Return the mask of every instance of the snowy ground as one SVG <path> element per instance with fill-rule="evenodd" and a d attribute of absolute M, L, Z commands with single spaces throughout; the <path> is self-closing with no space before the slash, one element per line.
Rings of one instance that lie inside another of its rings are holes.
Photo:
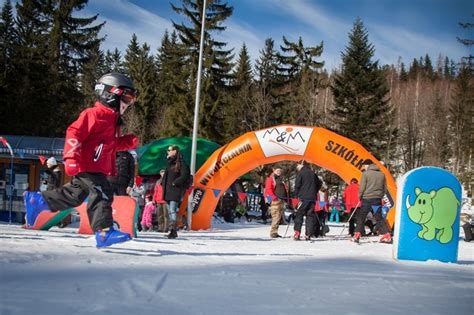
<path fill-rule="evenodd" d="M 178 240 L 169 240 L 161 233 L 140 233 L 138 238 L 130 242 L 101 250 L 96 249 L 92 236 L 78 235 L 75 228 L 54 228 L 50 231 L 37 231 L 25 230 L 16 225 L 0 224 L 0 314 L 62 314 L 257 314 L 474 314 L 474 243 L 459 242 L 459 264 L 448 264 L 435 261 L 425 262 L 396 262 L 392 260 L 391 245 L 372 243 L 357 245 L 340 236 L 341 226 L 332 226 L 328 237 L 310 242 L 296 242 L 289 238 L 273 240 L 268 237 L 270 226 L 249 223 L 215 225 L 211 231 L 180 232 Z M 287 226 L 280 226 L 280 234 L 284 234 Z"/>

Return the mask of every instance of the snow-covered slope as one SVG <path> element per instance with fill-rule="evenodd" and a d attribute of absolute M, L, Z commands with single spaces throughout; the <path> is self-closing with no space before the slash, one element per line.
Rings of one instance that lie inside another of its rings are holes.
<path fill-rule="evenodd" d="M 179 232 L 179 239 L 169 240 L 161 233 L 139 233 L 138 239 L 101 250 L 96 249 L 93 237 L 76 234 L 76 229 L 72 228 L 37 231 L 25 230 L 16 225 L 0 224 L 0 314 L 62 314 L 261 314 L 474 314 L 474 243 L 459 242 L 459 264 L 448 264 L 435 261 L 425 262 L 394 262 L 391 256 L 391 245 L 375 243 L 354 244 L 345 236 L 338 237 L 342 226 L 332 226 L 328 237 L 310 242 L 295 242 L 291 238 L 273 239 L 268 238 L 270 226 L 258 224 L 215 224 L 211 231 Z M 280 226 L 280 234 L 284 234 L 287 226 Z M 291 226 L 286 236 L 293 233 Z"/>

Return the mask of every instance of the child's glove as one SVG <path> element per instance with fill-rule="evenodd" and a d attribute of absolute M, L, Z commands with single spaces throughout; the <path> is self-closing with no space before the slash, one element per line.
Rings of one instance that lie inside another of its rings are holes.
<path fill-rule="evenodd" d="M 65 171 L 68 176 L 74 176 L 78 174 L 79 172 L 79 166 L 76 160 L 74 159 L 69 159 L 65 160 Z"/>

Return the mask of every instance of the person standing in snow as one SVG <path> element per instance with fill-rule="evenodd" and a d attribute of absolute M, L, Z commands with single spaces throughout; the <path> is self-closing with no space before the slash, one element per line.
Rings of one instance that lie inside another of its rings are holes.
<path fill-rule="evenodd" d="M 314 235 L 317 239 L 317 237 L 324 237 L 329 230 L 329 228 L 326 224 L 326 220 L 329 207 L 329 193 L 326 185 L 322 183 L 319 189 L 316 194 L 316 201 L 314 209 L 315 213 L 316 213 L 314 229 Z"/>
<path fill-rule="evenodd" d="M 27 225 L 33 225 L 40 211 L 59 211 L 78 206 L 88 197 L 88 215 L 92 228 L 95 232 L 96 242 L 96 247 L 104 247 L 130 240 L 130 235 L 114 229 L 112 212 L 113 192 L 107 176 L 114 176 L 116 172 L 115 165 L 116 152 L 136 148 L 138 144 L 138 138 L 133 135 L 120 135 L 120 126 L 121 117 L 129 106 L 135 102 L 137 91 L 132 81 L 124 75 L 119 73 L 108 73 L 100 78 L 95 85 L 95 92 L 98 99 L 94 107 L 85 109 L 76 120 L 67 128 L 64 151 L 64 162 L 66 174 L 72 177 L 71 182 L 56 190 L 41 192 L 25 192 L 24 201 L 27 213 Z"/>
<path fill-rule="evenodd" d="M 171 239 L 178 237 L 177 230 L 177 213 L 186 189 L 188 188 L 190 180 L 190 170 L 183 158 L 178 146 L 174 145 L 168 146 L 167 155 L 167 160 L 168 164 L 162 181 L 163 191 L 163 199 L 168 203 L 169 223 L 169 227 L 170 233 L 166 236 Z"/>
<path fill-rule="evenodd" d="M 156 205 L 156 214 L 158 226 L 158 232 L 168 232 L 168 217 L 169 217 L 167 205 L 163 197 L 163 188 L 162 183 L 165 172 L 163 168 L 160 172 L 160 177 L 156 182 L 154 190 L 153 201 Z"/>
<path fill-rule="evenodd" d="M 349 225 L 349 234 L 354 237 L 355 229 L 355 219 L 354 215 L 352 215 L 355 210 L 360 206 L 360 202 L 358 194 L 359 194 L 359 186 L 357 178 L 352 178 L 349 185 L 345 189 L 343 193 L 343 198 L 346 208 L 345 212 L 349 219 L 350 216 Z"/>
<path fill-rule="evenodd" d="M 289 201 L 288 194 L 288 190 L 282 178 L 282 169 L 278 166 L 274 166 L 270 175 L 266 180 L 265 184 L 264 197 L 268 204 L 270 202 L 270 210 L 272 219 L 272 223 L 270 233 L 270 238 L 278 238 L 282 237 L 278 234 L 278 229 L 283 213 L 285 205 L 285 201 Z"/>
<path fill-rule="evenodd" d="M 382 235 L 379 242 L 388 243 L 392 241 L 391 235 L 382 213 L 382 199 L 386 192 L 386 179 L 384 174 L 377 165 L 375 165 L 371 159 L 366 159 L 363 163 L 364 171 L 361 178 L 358 196 L 362 204 L 360 210 L 360 212 L 356 213 L 356 231 L 353 240 L 358 243 L 361 237 L 364 233 L 366 219 L 369 212 L 373 212 L 376 223 L 376 230 Z M 377 210 L 372 209 L 377 207 L 379 208 Z"/>
<path fill-rule="evenodd" d="M 311 236 L 314 235 L 314 229 L 317 218 L 314 210 L 315 204 L 315 197 L 321 187 L 322 184 L 318 177 L 309 167 L 306 161 L 303 160 L 297 163 L 297 169 L 298 173 L 295 182 L 295 195 L 299 200 L 299 201 L 296 207 L 296 213 L 294 221 L 294 240 L 300 240 L 301 230 L 304 218 L 306 215 L 305 230 L 305 240 L 310 240 Z"/>
<path fill-rule="evenodd" d="M 120 196 L 127 196 L 127 190 L 132 188 L 134 183 L 135 167 L 135 161 L 133 156 L 130 152 L 126 151 L 119 151 L 116 155 L 116 175 L 108 177 L 108 179 L 111 183 L 114 194 Z"/>
<path fill-rule="evenodd" d="M 60 188 L 62 186 L 63 176 L 62 171 L 58 164 L 56 159 L 54 157 L 50 157 L 46 162 L 47 168 L 46 172 L 48 176 L 47 183 L 47 189 L 45 190 L 49 191 Z"/>
<path fill-rule="evenodd" d="M 143 213 L 141 221 L 141 225 L 144 232 L 148 231 L 152 231 L 153 226 L 152 223 L 152 218 L 156 208 L 153 202 L 153 199 L 151 195 L 147 195 L 146 198 L 146 202 Z"/>

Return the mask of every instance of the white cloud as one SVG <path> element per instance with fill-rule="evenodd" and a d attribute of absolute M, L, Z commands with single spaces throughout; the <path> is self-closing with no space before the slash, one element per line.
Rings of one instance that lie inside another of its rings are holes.
<path fill-rule="evenodd" d="M 313 2 L 310 3 L 304 0 L 292 0 L 290 1 L 278 0 L 273 3 L 281 8 L 285 12 L 291 13 L 296 19 L 314 27 L 317 32 L 324 36 L 324 39 L 337 42 L 341 42 L 341 39 L 344 39 L 343 34 L 347 34 L 351 28 L 352 22 L 349 23 L 325 11 Z"/>
<path fill-rule="evenodd" d="M 468 54 L 467 49 L 458 43 L 455 38 L 444 38 L 440 37 L 436 38 L 419 33 L 411 31 L 401 27 L 390 26 L 378 24 L 374 24 L 368 23 L 369 35 L 369 39 L 375 46 L 376 54 L 382 63 L 395 64 L 399 56 L 401 56 L 405 64 L 409 64 L 414 58 L 418 58 L 428 53 L 432 59 L 434 64 L 439 54 L 456 59 Z"/>
<path fill-rule="evenodd" d="M 106 39 L 103 45 L 104 50 L 108 49 L 112 50 L 117 48 L 124 53 L 134 32 L 137 36 L 140 44 L 146 42 L 151 46 L 153 54 L 160 45 L 162 37 L 166 29 L 171 30 L 173 25 L 170 20 L 153 13 L 125 0 L 111 0 L 105 1 L 95 0 L 91 0 L 88 7 L 83 11 L 82 15 L 91 15 L 95 12 L 110 12 L 111 15 L 104 13 L 99 16 L 99 21 L 107 21 L 101 32 L 101 35 L 107 35 Z M 112 10 L 107 8 L 114 8 Z"/>

